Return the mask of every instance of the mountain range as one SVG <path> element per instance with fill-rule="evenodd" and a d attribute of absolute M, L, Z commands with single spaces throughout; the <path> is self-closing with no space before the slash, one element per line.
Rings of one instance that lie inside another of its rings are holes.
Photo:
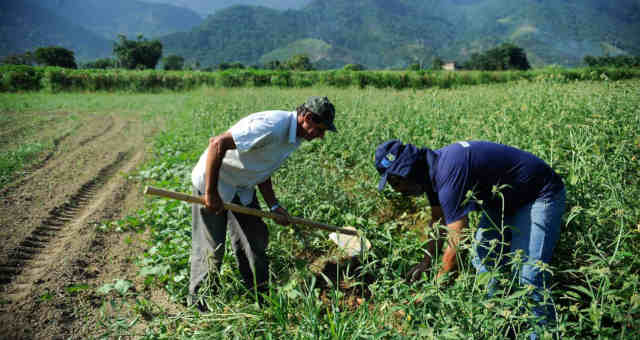
<path fill-rule="evenodd" d="M 307 54 L 318 68 L 337 68 L 349 63 L 357 63 L 373 69 L 400 68 L 412 63 L 430 64 L 434 57 L 461 62 L 466 60 L 474 53 L 481 52 L 508 41 L 523 48 L 533 66 L 556 64 L 567 66 L 580 65 L 585 55 L 640 54 L 640 0 L 324 0 L 295 1 L 291 0 L 235 0 L 223 2 L 219 0 L 147 0 L 155 3 L 130 0 L 22 0 L 16 3 L 38 6 L 38 10 L 20 12 L 23 19 L 18 20 L 5 10 L 7 0 L 0 0 L 0 48 L 11 50 L 28 48 L 30 39 L 35 44 L 44 42 L 47 35 L 67 36 L 57 31 L 78 28 L 75 33 L 85 38 L 68 38 L 67 44 L 84 51 L 75 55 L 87 56 L 97 54 L 95 45 L 103 45 L 102 40 L 114 40 L 119 33 L 125 33 L 132 38 L 139 34 L 160 39 L 164 47 L 164 55 L 175 54 L 182 56 L 189 62 L 197 61 L 204 66 L 213 66 L 225 62 L 239 62 L 250 65 L 288 59 L 297 54 Z M 223 8 L 223 4 L 258 4 L 262 6 L 235 5 Z M 48 19 L 34 13 L 51 13 Z M 19 6 L 15 4 L 11 8 L 14 13 Z"/>
<path fill-rule="evenodd" d="M 288 9 L 300 9 L 306 6 L 311 0 L 145 0 L 143 1 L 154 3 L 163 3 L 188 8 L 197 12 L 205 17 L 210 14 L 214 13 L 218 10 L 236 5 L 246 5 L 266 7 L 270 8 L 283 10 Z"/>
<path fill-rule="evenodd" d="M 202 17 L 194 11 L 186 8 L 165 4 L 154 4 L 132 0 L 0 0 L 0 56 L 21 53 L 43 46 L 61 46 L 74 51 L 77 58 L 84 60 L 107 57 L 112 54 L 113 44 L 119 34 L 122 34 L 133 40 L 140 34 L 147 38 L 159 37 L 170 33 L 189 30 L 203 21 Z"/>

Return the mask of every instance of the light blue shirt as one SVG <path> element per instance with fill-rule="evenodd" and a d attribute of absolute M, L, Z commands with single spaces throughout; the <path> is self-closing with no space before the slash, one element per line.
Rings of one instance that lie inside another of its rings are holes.
<path fill-rule="evenodd" d="M 236 145 L 236 149 L 227 151 L 221 165 L 218 184 L 218 192 L 224 202 L 230 202 L 237 194 L 243 205 L 248 205 L 252 200 L 254 193 L 254 186 L 268 179 L 274 171 L 278 169 L 286 159 L 301 144 L 302 139 L 296 137 L 297 127 L 297 113 L 284 111 L 267 111 L 252 114 L 240 120 L 228 130 L 231 134 Z M 201 192 L 205 191 L 206 182 L 205 171 L 208 147 L 201 156 L 196 166 L 192 172 L 192 182 Z"/>

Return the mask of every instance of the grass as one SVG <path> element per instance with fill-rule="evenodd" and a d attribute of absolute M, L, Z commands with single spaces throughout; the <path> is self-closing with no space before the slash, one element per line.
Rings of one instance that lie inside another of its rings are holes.
<path fill-rule="evenodd" d="M 271 290 L 264 305 L 258 308 L 252 293 L 243 288 L 229 244 L 221 269 L 219 292 L 203 296 L 212 311 L 204 314 L 192 309 L 181 315 L 155 314 L 141 338 L 150 339 L 234 338 L 349 339 L 453 338 L 502 339 L 510 327 L 520 339 L 527 335 L 526 325 L 531 316 L 522 290 L 504 291 L 491 301 L 484 298 L 488 277 L 475 275 L 468 257 L 461 257 L 459 275 L 437 283 L 430 274 L 418 283 L 407 284 L 404 279 L 408 270 L 423 257 L 424 235 L 434 232 L 419 226 L 428 214 L 425 197 L 407 200 L 388 190 L 378 194 L 376 187 L 378 176 L 372 164 L 375 145 L 392 137 L 434 149 L 459 140 L 482 139 L 508 144 L 534 153 L 552 165 L 566 182 L 568 201 L 561 237 L 552 264 L 552 295 L 558 311 L 557 331 L 563 339 L 635 338 L 640 325 L 640 261 L 636 255 L 640 249 L 640 186 L 638 182 L 640 150 L 638 80 L 613 82 L 520 82 L 449 89 L 401 90 L 315 88 L 295 89 L 253 88 L 229 89 L 206 89 L 180 94 L 141 95 L 63 94 L 64 98 L 43 94 L 16 95 L 7 106 L 32 105 L 39 108 L 62 106 L 88 108 L 94 100 L 94 110 L 142 110 L 150 115 L 159 114 L 169 119 L 153 142 L 153 156 L 139 173 L 140 185 L 154 185 L 189 193 L 191 170 L 206 145 L 208 137 L 222 132 L 247 113 L 271 109 L 293 109 L 311 95 L 327 95 L 336 105 L 338 134 L 328 134 L 324 140 L 304 144 L 273 176 L 274 186 L 281 203 L 294 215 L 336 225 L 352 225 L 365 232 L 373 246 L 357 271 L 346 262 L 319 276 L 309 269 L 308 263 L 334 250 L 324 231 L 307 231 L 305 242 L 289 229 L 267 221 L 270 228 Z M 181 202 L 149 199 L 147 208 L 132 219 L 151 229 L 150 245 L 138 262 L 147 284 L 163 287 L 177 303 L 185 300 L 189 278 L 190 208 Z M 148 304 L 140 298 L 136 304 L 122 304 L 124 318 L 104 320 L 104 337 L 133 333 L 130 323 L 151 313 Z M 344 277 L 351 287 L 345 289 L 324 280 L 329 274 Z M 461 246 L 464 254 L 470 253 L 474 222 Z M 503 274 L 498 277 L 509 287 L 511 277 Z"/>

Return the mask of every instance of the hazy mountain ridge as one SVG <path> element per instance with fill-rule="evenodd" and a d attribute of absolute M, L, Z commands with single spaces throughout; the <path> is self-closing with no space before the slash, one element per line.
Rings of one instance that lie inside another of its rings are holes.
<path fill-rule="evenodd" d="M 640 17 L 640 0 L 621 0 L 613 4 L 604 0 L 519 0 L 314 0 L 302 9 L 279 12 L 264 8 L 243 6 L 222 10 L 207 18 L 203 24 L 192 32 L 162 37 L 168 51 L 174 51 L 188 58 L 198 59 L 203 65 L 213 65 L 223 62 L 238 61 L 249 64 L 257 63 L 263 55 L 282 48 L 300 39 L 315 39 L 331 46 L 324 64 L 337 68 L 347 62 L 360 63 L 372 68 L 400 67 L 414 62 L 429 63 L 434 56 L 461 61 L 468 59 L 472 53 L 481 52 L 504 42 L 512 42 L 524 48 L 534 65 L 554 64 L 577 65 L 585 55 L 596 55 L 624 53 L 640 54 L 640 28 L 636 19 Z M 244 10 L 254 18 L 269 17 L 280 24 L 269 25 L 247 22 L 235 23 L 233 18 L 242 18 Z M 230 43 L 236 39 L 240 45 L 253 45 L 253 51 Z M 206 44 L 201 45 L 195 42 L 207 40 Z M 312 60 L 318 56 L 310 55 Z M 289 17 L 299 18 L 292 21 Z M 224 32 L 222 40 L 218 38 Z"/>
<path fill-rule="evenodd" d="M 39 6 L 36 1 L 28 0 L 18 1 L 0 1 L 0 56 L 6 56 L 12 54 L 20 54 L 38 47 L 55 46 L 60 46 L 74 51 L 76 58 L 83 59 L 94 59 L 109 56 L 112 50 L 112 42 L 80 26 L 76 25 L 48 10 Z"/>
<path fill-rule="evenodd" d="M 142 0 L 144 1 L 154 3 L 166 3 L 178 6 L 189 8 L 197 12 L 201 15 L 206 17 L 207 15 L 212 14 L 216 11 L 236 5 L 246 5 L 259 6 L 282 10 L 291 9 L 298 9 L 302 8 L 312 0 Z"/>
<path fill-rule="evenodd" d="M 41 47 L 54 45 L 64 47 L 74 51 L 78 60 L 88 60 L 107 57 L 112 54 L 113 43 L 119 33 L 136 40 L 137 35 L 142 33 L 147 39 L 179 31 L 186 31 L 200 24 L 203 19 L 192 10 L 164 4 L 151 4 L 139 1 L 126 0 L 0 0 L 0 56 L 22 53 Z"/>
<path fill-rule="evenodd" d="M 134 39 L 137 35 L 142 34 L 146 37 L 155 37 L 171 33 L 189 30 L 202 22 L 202 18 L 195 12 L 189 9 L 165 4 L 153 4 L 141 1 L 131 0 L 40 0 L 40 6 L 48 9 L 74 23 L 84 27 L 110 40 L 115 40 L 118 34 L 123 34 Z"/>

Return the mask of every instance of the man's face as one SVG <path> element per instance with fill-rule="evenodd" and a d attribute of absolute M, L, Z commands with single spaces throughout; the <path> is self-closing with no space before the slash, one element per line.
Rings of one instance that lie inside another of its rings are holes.
<path fill-rule="evenodd" d="M 318 138 L 323 138 L 328 128 L 325 124 L 314 118 L 313 113 L 307 112 L 303 114 L 301 124 L 299 124 L 300 130 L 298 135 L 308 141 Z"/>
<path fill-rule="evenodd" d="M 388 176 L 387 183 L 391 185 L 394 190 L 401 193 L 406 196 L 414 196 L 422 194 L 424 192 L 421 185 L 411 180 L 396 176 Z"/>

